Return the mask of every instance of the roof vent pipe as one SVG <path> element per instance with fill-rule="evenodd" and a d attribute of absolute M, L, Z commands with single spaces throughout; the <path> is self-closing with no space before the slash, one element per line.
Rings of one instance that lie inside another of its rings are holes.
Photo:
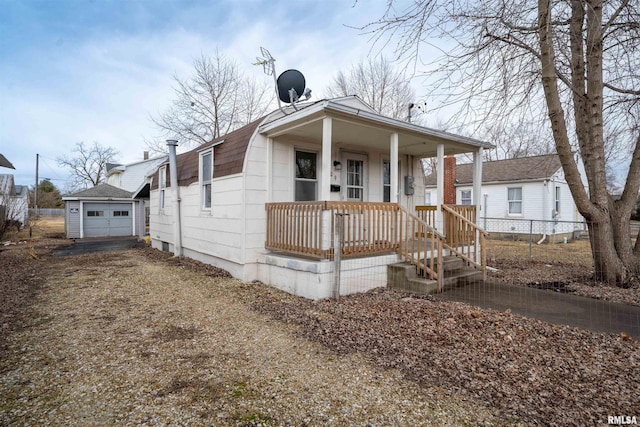
<path fill-rule="evenodd" d="M 176 148 L 178 144 L 178 140 L 166 140 L 169 150 L 170 181 L 170 185 L 174 194 L 173 205 L 174 227 L 174 256 L 178 257 L 182 256 L 182 242 L 181 229 L 180 206 L 181 199 L 179 191 L 178 180 Z"/>

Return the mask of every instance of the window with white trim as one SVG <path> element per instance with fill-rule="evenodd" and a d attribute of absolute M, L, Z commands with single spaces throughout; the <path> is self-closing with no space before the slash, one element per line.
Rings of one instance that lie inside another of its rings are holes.
<path fill-rule="evenodd" d="M 295 153 L 295 201 L 313 201 L 317 200 L 317 153 L 315 152 L 296 150 Z"/>
<path fill-rule="evenodd" d="M 561 187 L 556 185 L 555 190 L 555 217 L 556 217 L 560 216 L 561 208 Z"/>
<path fill-rule="evenodd" d="M 431 191 L 425 191 L 425 200 L 424 204 L 427 205 L 432 205 L 431 194 L 432 194 Z"/>
<path fill-rule="evenodd" d="M 165 200 L 166 178 L 166 166 L 164 166 L 159 169 L 159 180 L 158 184 L 159 190 L 159 206 L 160 210 L 164 209 L 165 205 Z"/>
<path fill-rule="evenodd" d="M 471 190 L 461 190 L 461 205 L 471 205 L 472 203 L 472 194 Z"/>
<path fill-rule="evenodd" d="M 522 187 L 513 187 L 508 189 L 508 213 L 512 215 L 522 215 Z"/>
<path fill-rule="evenodd" d="M 200 154 L 200 174 L 202 209 L 211 209 L 212 193 L 213 162 L 213 150 L 211 150 Z"/>

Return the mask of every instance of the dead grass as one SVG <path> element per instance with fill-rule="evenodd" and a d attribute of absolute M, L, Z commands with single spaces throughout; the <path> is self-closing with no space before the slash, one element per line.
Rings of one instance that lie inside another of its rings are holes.
<path fill-rule="evenodd" d="M 40 239 L 65 238 L 65 220 L 64 216 L 60 216 L 48 217 L 42 216 L 38 219 L 31 219 L 29 224 L 19 231 L 13 230 L 6 233 L 3 237 L 3 241 L 10 241 L 15 242 L 28 240 L 30 237 L 34 239 Z"/>
<path fill-rule="evenodd" d="M 486 241 L 487 253 L 487 258 L 491 264 L 491 260 L 516 260 L 533 261 L 550 264 L 559 263 L 564 263 L 582 266 L 591 267 L 592 263 L 589 240 L 576 240 L 566 243 L 545 243 L 538 245 L 534 242 L 530 245 L 528 241 L 518 241 L 496 240 L 490 239 Z"/>

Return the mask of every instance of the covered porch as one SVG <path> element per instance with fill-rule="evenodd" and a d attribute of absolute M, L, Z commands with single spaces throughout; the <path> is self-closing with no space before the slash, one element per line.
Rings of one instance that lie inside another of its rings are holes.
<path fill-rule="evenodd" d="M 441 289 L 443 284 L 442 261 L 445 255 L 455 255 L 481 271 L 485 269 L 483 246 L 484 233 L 475 223 L 475 212 L 480 209 L 483 150 L 493 146 L 479 140 L 435 130 L 380 115 L 356 98 L 348 97 L 344 99 L 320 101 L 260 125 L 257 132 L 266 137 L 267 188 L 265 249 L 270 253 L 317 261 L 334 260 L 338 250 L 341 257 L 348 259 L 395 254 L 396 259 L 412 263 L 421 277 L 437 280 Z M 473 160 L 473 188 L 470 205 L 463 208 L 445 205 L 445 157 L 467 153 Z M 437 177 L 436 200 L 429 200 L 434 206 L 425 206 L 423 159 L 435 158 Z"/>

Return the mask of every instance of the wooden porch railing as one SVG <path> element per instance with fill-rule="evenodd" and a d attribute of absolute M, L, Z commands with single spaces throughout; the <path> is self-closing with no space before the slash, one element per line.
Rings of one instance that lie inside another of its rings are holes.
<path fill-rule="evenodd" d="M 324 258 L 328 247 L 323 251 L 322 239 L 323 219 L 322 213 L 325 209 L 326 202 L 299 202 L 293 203 L 284 202 L 280 203 L 266 203 L 267 217 L 267 230 L 265 246 L 267 249 L 286 252 L 314 258 Z"/>
<path fill-rule="evenodd" d="M 348 202 L 327 202 L 300 202 L 266 203 L 267 229 L 265 248 L 318 259 L 333 259 L 333 239 L 336 217 L 343 220 L 342 256 L 348 258 L 394 252 L 415 266 L 419 274 L 431 279 L 438 280 L 440 290 L 443 278 L 441 265 L 444 248 L 482 271 L 486 272 L 486 257 L 484 249 L 485 233 L 470 219 L 475 217 L 475 207 L 443 206 L 444 234 L 435 230 L 435 207 L 428 206 L 418 207 L 415 214 L 394 203 Z"/>
<path fill-rule="evenodd" d="M 442 292 L 444 276 L 442 265 L 443 259 L 444 237 L 428 224 L 419 216 L 408 211 L 404 207 L 399 207 L 399 214 L 400 232 L 399 237 L 401 242 L 398 254 L 408 262 L 415 266 L 418 275 L 433 280 L 437 280 L 438 286 L 438 290 Z"/>
<path fill-rule="evenodd" d="M 445 238 L 445 248 L 456 255 L 483 272 L 483 280 L 486 279 L 486 261 L 485 240 L 487 233 L 468 218 L 475 218 L 475 206 L 461 206 L 466 209 L 459 210 L 460 206 L 454 206 L 442 205 Z"/>

